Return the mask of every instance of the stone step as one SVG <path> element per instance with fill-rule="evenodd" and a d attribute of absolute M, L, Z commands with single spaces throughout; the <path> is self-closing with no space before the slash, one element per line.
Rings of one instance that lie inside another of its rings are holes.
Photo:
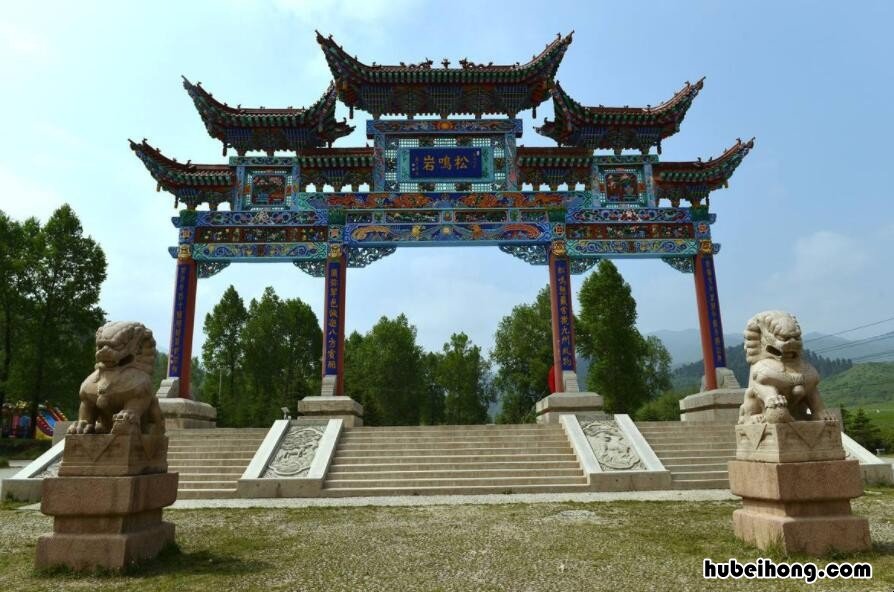
<path fill-rule="evenodd" d="M 683 466 L 705 464 L 722 464 L 726 466 L 727 461 L 736 459 L 734 453 L 732 456 L 728 455 L 704 456 L 672 457 L 668 457 L 660 458 L 665 467 L 672 466 Z"/>
<path fill-rule="evenodd" d="M 461 486 L 440 486 L 424 487 L 412 486 L 390 487 L 323 487 L 322 494 L 327 497 L 356 497 L 379 496 L 442 495 L 477 495 L 523 493 L 565 493 L 586 492 L 590 486 L 583 484 L 569 484 L 563 485 L 547 484 L 539 485 L 521 485 L 509 486 L 505 485 Z"/>
<path fill-rule="evenodd" d="M 238 483 L 238 479 L 236 480 L 219 480 L 215 481 L 193 480 L 188 481 L 182 480 L 179 482 L 178 491 L 182 489 L 185 490 L 193 489 L 197 490 L 202 489 L 226 489 L 236 487 Z"/>
<path fill-rule="evenodd" d="M 238 481 L 244 471 L 228 473 L 213 472 L 209 470 L 206 472 L 197 472 L 193 473 L 187 472 L 177 471 L 179 475 L 179 481 L 181 485 L 186 482 L 192 482 L 203 481 L 207 482 L 220 481 L 228 481 L 234 483 Z"/>
<path fill-rule="evenodd" d="M 357 433 L 381 433 L 410 432 L 414 433 L 423 432 L 454 431 L 461 432 L 478 432 L 482 431 L 501 432 L 519 430 L 544 431 L 564 431 L 560 424 L 549 425 L 529 424 L 489 424 L 487 425 L 448 425 L 426 426 L 369 426 L 346 428 L 345 432 L 350 434 Z"/>
<path fill-rule="evenodd" d="M 181 458 L 168 460 L 169 470 L 173 467 L 203 467 L 201 466 L 213 467 L 226 466 L 231 467 L 240 466 L 244 468 L 249 464 L 250 456 L 248 460 L 243 459 L 221 458 Z"/>
<path fill-rule="evenodd" d="M 734 445 L 726 448 L 709 449 L 695 448 L 665 451 L 661 452 L 655 451 L 663 463 L 666 459 L 700 457 L 723 457 L 731 459 L 735 457 L 736 449 Z"/>
<path fill-rule="evenodd" d="M 259 445 L 251 444 L 237 444 L 229 443 L 217 445 L 206 443 L 186 444 L 179 443 L 168 446 L 168 452 L 249 452 L 254 453 L 257 449 Z"/>
<path fill-rule="evenodd" d="M 724 469 L 720 470 L 695 471 L 677 472 L 672 472 L 671 476 L 673 480 L 681 480 L 685 481 L 707 479 L 728 479 L 728 475 L 727 470 Z"/>
<path fill-rule="evenodd" d="M 685 472 L 716 471 L 727 471 L 727 466 L 726 462 L 719 462 L 721 463 L 699 464 L 694 463 L 690 464 L 664 464 L 664 467 L 673 474 L 681 474 Z"/>
<path fill-rule="evenodd" d="M 337 447 L 337 452 L 348 452 L 377 450 L 381 451 L 400 450 L 436 450 L 477 449 L 504 449 L 537 450 L 543 448 L 550 448 L 571 447 L 568 439 L 520 440 L 508 439 L 504 441 L 460 441 L 438 442 L 421 441 L 408 444 L 400 443 L 364 443 L 342 442 Z"/>
<path fill-rule="evenodd" d="M 684 450 L 696 448 L 703 450 L 731 449 L 735 450 L 736 446 L 735 442 L 708 442 L 697 441 L 692 442 L 669 444 L 654 444 L 650 443 L 657 455 L 661 452 L 671 452 L 680 450 Z"/>
<path fill-rule="evenodd" d="M 187 452 L 176 451 L 167 453 L 169 460 L 192 459 L 234 459 L 250 461 L 255 452 L 251 452 L 203 451 L 195 452 L 191 451 Z"/>
<path fill-rule="evenodd" d="M 637 421 L 636 424 L 638 428 L 673 428 L 677 427 L 686 428 L 707 428 L 727 426 L 731 425 L 731 424 L 724 422 L 674 421 Z"/>
<path fill-rule="evenodd" d="M 390 480 L 447 480 L 471 478 L 497 481 L 507 478 L 518 478 L 583 477 L 582 470 L 578 467 L 566 469 L 512 469 L 434 470 L 407 470 L 385 471 L 378 470 L 365 472 L 329 473 L 327 477 L 327 483 L 333 484 L 357 480 L 366 480 L 386 482 Z"/>
<path fill-rule="evenodd" d="M 536 432 L 528 434 L 501 433 L 497 434 L 480 433 L 476 434 L 464 434 L 442 433 L 392 436 L 388 435 L 343 434 L 339 441 L 353 443 L 374 444 L 382 442 L 404 443 L 423 442 L 454 442 L 459 440 L 464 441 L 489 442 L 517 442 L 521 440 L 548 440 L 567 439 L 564 432 Z"/>
<path fill-rule="evenodd" d="M 642 424 L 636 422 L 636 426 L 640 432 L 644 434 L 685 433 L 723 433 L 734 432 L 734 424 L 720 424 L 698 425 L 690 426 L 682 424 L 678 424 L 660 427 L 643 426 Z"/>
<path fill-rule="evenodd" d="M 422 455 L 401 455 L 387 454 L 379 455 L 335 456 L 331 464 L 346 465 L 369 464 L 407 464 L 458 463 L 505 462 L 523 461 L 528 462 L 577 461 L 573 453 L 569 450 L 564 450 L 559 453 L 542 453 L 534 454 L 522 453 L 480 454 L 460 454 L 442 455 L 438 454 Z"/>
<path fill-rule="evenodd" d="M 651 443 L 669 443 L 684 442 L 707 441 L 712 441 L 735 442 L 736 439 L 734 434 L 724 434 L 678 435 L 643 436 Z"/>
<path fill-rule="evenodd" d="M 236 488 L 202 489 L 189 488 L 187 489 L 178 489 L 177 499 L 228 499 L 239 498 L 238 493 Z"/>
<path fill-rule="evenodd" d="M 558 485 L 587 484 L 587 478 L 582 474 L 577 476 L 563 477 L 550 476 L 542 477 L 476 477 L 462 478 L 458 477 L 438 478 L 394 479 L 386 479 L 375 481 L 360 479 L 340 479 L 334 482 L 327 480 L 324 488 L 329 489 L 339 487 L 351 488 L 368 486 L 374 482 L 376 487 L 385 488 L 412 487 L 456 487 L 479 486 L 491 486 L 501 488 L 515 486 L 544 484 L 549 485 Z"/>
<path fill-rule="evenodd" d="M 398 463 L 394 462 L 386 463 L 332 464 L 329 469 L 328 475 L 345 474 L 373 471 L 389 471 L 442 470 L 446 471 L 461 470 L 479 470 L 530 469 L 534 470 L 545 469 L 568 469 L 581 470 L 578 460 L 546 461 L 520 461 L 470 462 L 436 462 L 414 463 Z"/>
<path fill-rule="evenodd" d="M 529 457 L 536 454 L 541 455 L 573 455 L 569 444 L 564 446 L 548 447 L 540 447 L 535 449 L 495 448 L 467 448 L 445 449 L 441 448 L 423 449 L 357 450 L 336 450 L 335 459 L 340 461 L 341 459 L 354 458 L 384 457 L 388 456 L 399 457 L 441 457 L 468 456 L 485 458 L 501 456 L 514 457 Z"/>
<path fill-rule="evenodd" d="M 672 489 L 677 490 L 706 489 L 729 489 L 729 483 L 728 479 L 697 479 L 695 480 L 676 480 L 672 481 Z"/>

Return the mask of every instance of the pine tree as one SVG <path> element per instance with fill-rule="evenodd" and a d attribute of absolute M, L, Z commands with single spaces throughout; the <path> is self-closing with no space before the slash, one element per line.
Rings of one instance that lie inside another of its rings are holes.
<path fill-rule="evenodd" d="M 577 326 L 577 346 L 580 353 L 592 361 L 587 379 L 588 389 L 603 395 L 605 411 L 616 413 L 631 413 L 648 400 L 650 395 L 641 364 L 647 352 L 646 343 L 636 328 L 636 304 L 631 294 L 630 286 L 625 282 L 615 266 L 608 260 L 601 260 L 596 271 L 590 274 L 584 281 L 579 294 L 580 314 Z"/>
<path fill-rule="evenodd" d="M 873 452 L 878 448 L 883 447 L 883 441 L 879 427 L 873 423 L 871 419 L 867 416 L 863 409 L 859 408 L 854 414 L 848 413 L 842 415 L 846 434 L 852 438 L 865 448 Z"/>

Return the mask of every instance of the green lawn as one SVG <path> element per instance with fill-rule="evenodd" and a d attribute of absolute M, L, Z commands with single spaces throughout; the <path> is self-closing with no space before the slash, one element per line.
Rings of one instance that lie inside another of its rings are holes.
<path fill-rule="evenodd" d="M 247 510 L 243 509 L 183 510 L 165 512 L 176 525 L 179 548 L 125 576 L 106 575 L 38 574 L 32 570 L 36 537 L 51 528 L 51 520 L 35 512 L 22 512 L 9 505 L 0 507 L 0 590 L 169 590 L 186 591 L 363 590 L 574 590 L 754 590 L 891 591 L 894 587 L 894 489 L 874 489 L 855 503 L 855 511 L 870 518 L 875 547 L 872 551 L 844 559 L 870 562 L 875 570 L 873 581 L 826 580 L 813 586 L 797 581 L 706 581 L 701 578 L 702 559 L 752 561 L 768 555 L 742 545 L 732 535 L 731 516 L 737 502 L 632 502 L 513 504 L 494 506 L 366 507 Z"/>

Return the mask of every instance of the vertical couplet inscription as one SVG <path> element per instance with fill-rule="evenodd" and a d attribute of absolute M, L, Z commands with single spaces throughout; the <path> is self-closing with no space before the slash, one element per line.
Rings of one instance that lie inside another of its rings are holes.
<path fill-rule="evenodd" d="M 704 285 L 707 315 L 711 338 L 711 351 L 715 367 L 726 367 L 725 351 L 716 279 L 712 255 L 703 255 L 699 257 Z"/>
<path fill-rule="evenodd" d="M 556 288 L 558 299 L 558 318 L 561 371 L 571 371 L 575 370 L 574 349 L 572 330 L 570 298 L 569 264 L 567 259 L 556 257 L 554 263 L 556 282 Z"/>
<path fill-rule="evenodd" d="M 192 266 L 189 262 L 178 262 L 176 273 L 174 305 L 174 313 L 171 336 L 168 377 L 180 377 L 182 370 L 182 359 L 184 347 L 184 340 L 186 333 L 185 328 L 188 300 L 188 292 L 190 285 L 190 274 Z"/>
<path fill-rule="evenodd" d="M 328 260 L 326 274 L 326 318 L 324 374 L 329 375 L 338 375 L 341 363 L 339 348 L 341 320 L 341 302 L 340 293 L 342 289 L 341 282 L 342 260 L 339 258 Z"/>

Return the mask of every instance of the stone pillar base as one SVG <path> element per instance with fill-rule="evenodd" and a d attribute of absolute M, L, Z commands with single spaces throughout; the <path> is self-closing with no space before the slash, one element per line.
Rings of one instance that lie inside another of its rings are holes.
<path fill-rule="evenodd" d="M 78 571 L 102 569 L 120 571 L 133 564 L 153 558 L 166 545 L 174 541 L 174 525 L 162 521 L 163 508 L 172 504 L 177 498 L 178 474 L 166 472 L 167 437 L 160 435 L 143 435 L 138 427 L 131 425 L 129 429 L 109 434 L 68 435 L 58 477 L 49 477 L 42 480 L 41 512 L 54 518 L 53 533 L 41 536 L 37 543 L 36 567 L 40 569 L 65 566 Z"/>
<path fill-rule="evenodd" d="M 563 414 L 570 414 L 602 411 L 604 401 L 600 395 L 590 392 L 561 392 L 552 394 L 537 402 L 535 408 L 538 424 L 559 423 L 559 417 Z"/>
<path fill-rule="evenodd" d="M 696 393 L 683 398 L 679 403 L 681 421 L 690 422 L 706 422 L 736 424 L 738 420 L 740 407 L 744 399 L 745 389 L 738 388 L 732 389 L 724 388 Z"/>
<path fill-rule="evenodd" d="M 343 419 L 345 427 L 358 427 L 363 425 L 363 406 L 347 396 L 308 396 L 298 402 L 297 407 L 299 413 L 305 417 L 317 419 Z"/>
<path fill-rule="evenodd" d="M 805 553 L 811 555 L 822 555 L 834 552 L 846 553 L 868 549 L 871 545 L 867 519 L 851 515 L 850 499 L 863 495 L 862 480 L 858 461 L 836 460 L 832 461 L 776 462 L 744 461 L 729 461 L 730 492 L 743 498 L 743 508 L 735 511 L 733 516 L 734 532 L 738 538 L 763 550 L 775 546 L 788 553 Z"/>
<path fill-rule="evenodd" d="M 165 423 L 166 429 L 211 428 L 216 428 L 216 409 L 209 404 L 182 398 L 159 398 L 158 400 Z"/>

